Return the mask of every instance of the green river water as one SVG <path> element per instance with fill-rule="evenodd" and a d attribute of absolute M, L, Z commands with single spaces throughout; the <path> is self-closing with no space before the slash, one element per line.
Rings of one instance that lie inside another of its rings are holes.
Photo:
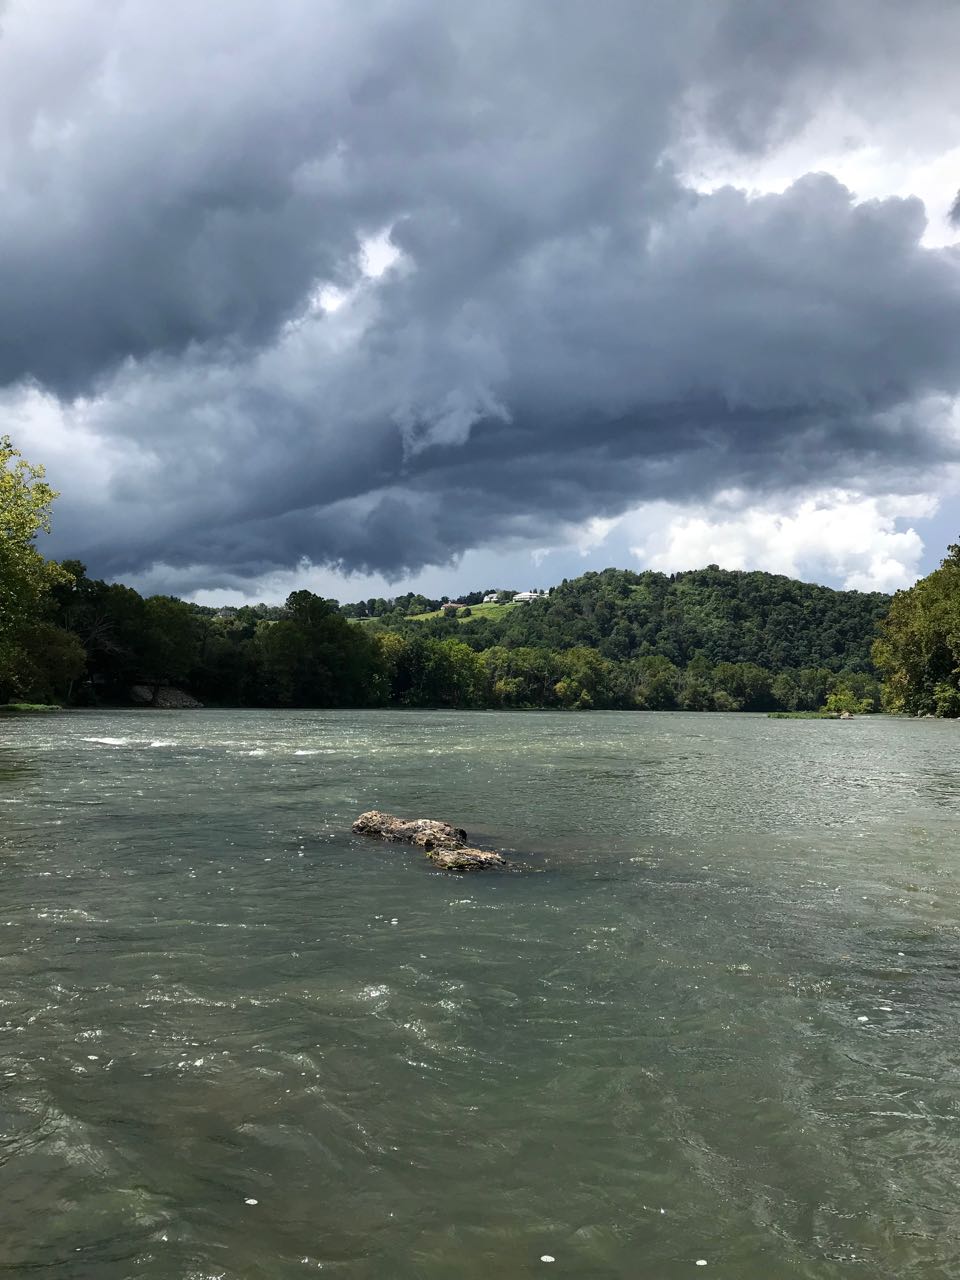
<path fill-rule="evenodd" d="M 0 722 L 0 1274 L 75 1280 L 283 1280 L 310 1275 L 431 1280 L 530 1277 L 922 1280 L 960 1276 L 960 725 L 925 720 L 775 721 L 747 715 L 352 712 L 85 712 Z M 353 838 L 351 820 L 369 807 L 454 820 L 479 844 L 507 849 L 521 871 L 464 877 L 434 872 L 416 851 Z"/>

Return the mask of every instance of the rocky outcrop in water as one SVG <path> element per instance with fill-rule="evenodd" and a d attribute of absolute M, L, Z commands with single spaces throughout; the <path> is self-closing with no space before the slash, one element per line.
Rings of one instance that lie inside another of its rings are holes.
<path fill-rule="evenodd" d="M 466 832 L 447 823 L 430 819 L 404 819 L 375 810 L 363 813 L 353 824 L 353 832 L 391 842 L 411 844 L 422 849 L 429 859 L 440 869 L 456 871 L 473 871 L 507 866 L 506 861 L 501 854 L 468 846 Z"/>
<path fill-rule="evenodd" d="M 162 709 L 201 709 L 203 704 L 191 695 L 176 687 L 165 685 L 156 686 L 142 684 L 132 686 L 129 691 L 131 700 L 139 705 Z"/>

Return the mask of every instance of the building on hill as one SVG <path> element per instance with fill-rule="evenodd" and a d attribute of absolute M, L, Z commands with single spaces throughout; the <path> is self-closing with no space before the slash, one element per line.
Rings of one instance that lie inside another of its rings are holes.
<path fill-rule="evenodd" d="M 538 590 L 531 590 L 518 593 L 513 598 L 515 602 L 529 602 L 543 597 L 546 593 Z"/>
<path fill-rule="evenodd" d="M 483 597 L 482 604 L 497 603 L 498 592 L 494 591 L 489 593 Z"/>

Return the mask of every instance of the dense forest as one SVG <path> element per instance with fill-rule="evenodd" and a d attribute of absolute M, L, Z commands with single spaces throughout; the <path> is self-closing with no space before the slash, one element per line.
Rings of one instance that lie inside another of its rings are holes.
<path fill-rule="evenodd" d="M 955 718 L 960 716 L 960 545 L 951 545 L 939 568 L 906 591 L 899 592 L 894 596 L 889 613 L 880 625 L 881 634 L 873 649 L 874 662 L 884 679 L 883 694 L 884 709 L 892 712 Z"/>
<path fill-rule="evenodd" d="M 422 624 L 433 635 L 454 634 L 478 651 L 498 644 L 511 648 L 529 646 L 560 650 L 584 645 L 615 661 L 657 656 L 683 668 L 696 659 L 717 663 L 753 663 L 774 671 L 815 666 L 833 670 L 871 671 L 871 648 L 878 622 L 888 611 L 891 597 L 878 593 L 843 592 L 762 572 L 726 571 L 714 567 L 672 575 L 612 569 L 587 574 L 554 587 L 547 596 L 495 616 L 474 617 L 459 623 L 449 616 L 429 619 Z M 389 613 L 377 623 L 397 626 L 396 616 Z"/>
<path fill-rule="evenodd" d="M 839 591 L 762 572 L 725 571 L 715 567 L 672 575 L 611 569 L 565 581 L 540 597 L 517 604 L 509 591 L 478 590 L 453 603 L 411 594 L 344 605 L 298 590 L 284 604 L 215 609 L 164 596 L 142 597 L 130 587 L 91 578 L 79 561 L 45 561 L 37 547 L 55 497 L 40 469 L 25 462 L 6 439 L 0 443 L 0 702 L 15 698 L 86 705 L 127 703 L 132 689 L 177 686 L 213 706 L 274 706 L 538 707 L 708 710 L 867 711 L 880 709 L 956 716 L 960 711 L 960 554 L 955 547 L 939 571 L 898 596 Z"/>

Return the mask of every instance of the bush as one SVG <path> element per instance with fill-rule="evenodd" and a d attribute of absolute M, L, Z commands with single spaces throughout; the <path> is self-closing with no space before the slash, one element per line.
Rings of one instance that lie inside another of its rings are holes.
<path fill-rule="evenodd" d="M 960 690 L 947 681 L 940 681 L 934 687 L 933 694 L 935 713 L 938 717 L 951 718 L 957 718 L 960 714 Z"/>

